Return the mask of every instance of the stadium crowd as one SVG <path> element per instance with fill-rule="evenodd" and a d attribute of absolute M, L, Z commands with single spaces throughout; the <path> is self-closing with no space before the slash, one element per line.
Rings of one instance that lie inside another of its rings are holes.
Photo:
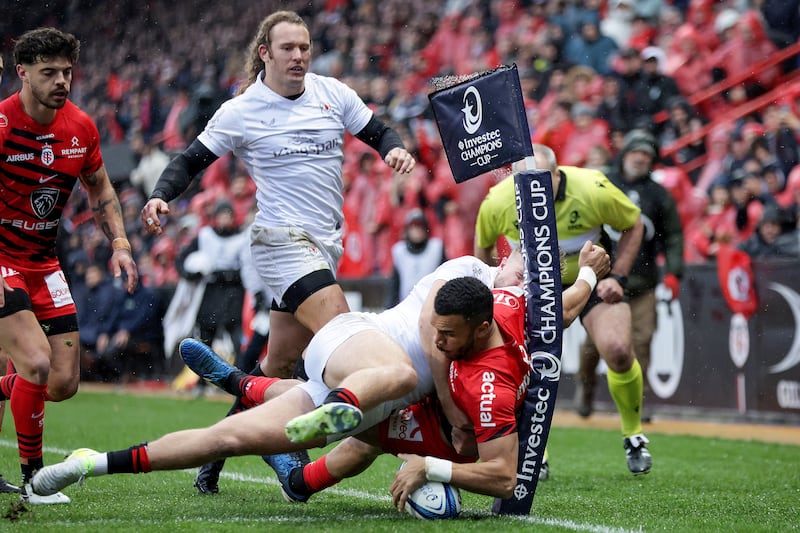
<path fill-rule="evenodd" d="M 338 275 L 344 279 L 392 274 L 392 246 L 402 238 L 408 212 L 423 210 L 432 236 L 442 239 L 447 259 L 472 253 L 476 215 L 487 190 L 504 176 L 493 172 L 458 185 L 453 180 L 428 103 L 433 77 L 474 73 L 503 64 L 516 64 L 521 77 L 532 141 L 552 147 L 560 164 L 605 169 L 617 165 L 623 137 L 631 128 L 649 129 L 664 147 L 783 83 L 797 67 L 797 58 L 754 72 L 752 66 L 800 38 L 800 1 L 690 0 L 345 0 L 265 2 L 197 0 L 191 1 L 48 2 L 48 9 L 12 9 L 0 27 L 4 52 L 27 29 L 50 24 L 75 34 L 83 43 L 71 97 L 96 121 L 105 146 L 129 145 L 136 155 L 136 168 L 127 175 L 112 175 L 122 204 L 128 233 L 147 295 L 140 300 L 163 315 L 180 275 L 175 261 L 200 228 L 211 224 L 220 198 L 232 205 L 238 227 L 248 225 L 254 209 L 255 186 L 235 158 L 221 157 L 174 205 L 161 237 L 155 239 L 141 228 L 139 213 L 165 164 L 201 131 L 213 111 L 234 93 L 243 76 L 245 51 L 256 22 L 272 9 L 293 9 L 308 21 L 314 43 L 312 71 L 336 77 L 353 87 L 374 112 L 398 131 L 419 162 L 411 175 L 394 174 L 363 143 L 345 141 L 345 252 Z M 718 243 L 741 244 L 754 253 L 800 256 L 796 240 L 800 186 L 800 85 L 794 82 L 764 107 L 722 126 L 660 161 L 655 175 L 677 198 L 685 235 L 685 258 L 689 263 L 713 260 Z M 83 195 L 72 195 L 60 255 L 80 296 L 90 293 L 84 273 L 91 264 L 106 264 L 111 252 L 92 220 Z M 714 82 L 748 73 L 744 80 L 698 107 L 689 104 L 688 98 Z M 780 234 L 793 236 L 794 247 L 774 246 L 762 228 L 762 218 Z M 87 329 L 112 339 L 121 326 L 111 319 Z M 3 98 L 20 88 L 16 76 L 6 75 L 0 89 Z M 682 166 L 701 156 L 706 163 L 687 172 Z M 152 333 L 152 322 L 143 322 L 141 334 Z M 143 342 L 157 344 L 149 334 Z M 96 320 L 90 312 L 82 320 Z"/>

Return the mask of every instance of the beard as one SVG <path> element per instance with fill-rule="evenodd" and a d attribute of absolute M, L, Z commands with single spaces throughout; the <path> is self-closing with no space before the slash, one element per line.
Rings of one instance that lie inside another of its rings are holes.
<path fill-rule="evenodd" d="M 31 95 L 42 105 L 50 109 L 59 109 L 63 108 L 69 95 L 69 91 L 68 90 L 63 100 L 58 101 L 53 98 L 50 94 L 32 86 L 31 87 Z"/>
<path fill-rule="evenodd" d="M 649 175 L 650 171 L 650 166 L 648 165 L 628 164 L 624 166 L 624 173 L 630 181 L 635 181 L 643 178 Z"/>
<path fill-rule="evenodd" d="M 469 341 L 464 344 L 459 350 L 453 352 L 449 358 L 452 360 L 458 360 L 463 359 L 474 352 L 475 342 L 474 336 L 472 336 Z"/>

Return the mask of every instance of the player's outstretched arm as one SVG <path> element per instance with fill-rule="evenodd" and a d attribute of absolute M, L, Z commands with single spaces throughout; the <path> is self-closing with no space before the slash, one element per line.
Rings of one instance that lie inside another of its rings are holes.
<path fill-rule="evenodd" d="M 168 202 L 175 198 L 188 188 L 194 176 L 217 160 L 217 156 L 198 140 L 194 140 L 192 144 L 170 162 L 160 176 L 149 199 L 142 210 L 141 217 L 144 228 L 152 234 L 161 235 L 162 231 L 160 215 L 169 214 Z"/>
<path fill-rule="evenodd" d="M 415 168 L 416 162 L 413 156 L 403 148 L 397 147 L 391 150 L 384 158 L 384 162 L 390 167 L 401 174 L 408 174 Z"/>
<path fill-rule="evenodd" d="M 518 434 L 515 433 L 477 444 L 480 460 L 476 463 L 459 464 L 439 459 L 409 454 L 399 454 L 398 457 L 406 462 L 405 466 L 397 471 L 390 490 L 392 494 L 394 507 L 402 511 L 410 494 L 424 484 L 426 480 L 447 482 L 462 489 L 479 494 L 502 498 L 511 497 L 514 490 L 518 452 Z"/>
<path fill-rule="evenodd" d="M 397 172 L 404 174 L 412 172 L 415 167 L 416 162 L 413 156 L 407 151 L 399 134 L 379 119 L 373 115 L 365 127 L 355 135 L 358 139 L 375 149 L 381 156 L 386 164 Z"/>
<path fill-rule="evenodd" d="M 81 181 L 86 190 L 89 204 L 98 226 L 111 243 L 113 252 L 111 262 L 114 277 L 119 278 L 124 270 L 127 276 L 127 291 L 132 294 L 138 283 L 138 271 L 131 252 L 131 247 L 126 235 L 122 213 L 119 201 L 105 167 L 101 167 L 93 173 L 81 176 Z"/>

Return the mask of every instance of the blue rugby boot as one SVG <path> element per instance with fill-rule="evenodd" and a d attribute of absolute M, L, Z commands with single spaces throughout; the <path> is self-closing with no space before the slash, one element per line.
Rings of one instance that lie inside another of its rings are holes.
<path fill-rule="evenodd" d="M 292 503 L 300 503 L 305 502 L 309 499 L 310 495 L 301 494 L 292 489 L 290 481 L 290 476 L 292 471 L 297 468 L 301 468 L 311 462 L 306 449 L 301 451 L 262 456 L 262 458 L 275 472 L 280 483 L 283 496 L 286 501 Z"/>

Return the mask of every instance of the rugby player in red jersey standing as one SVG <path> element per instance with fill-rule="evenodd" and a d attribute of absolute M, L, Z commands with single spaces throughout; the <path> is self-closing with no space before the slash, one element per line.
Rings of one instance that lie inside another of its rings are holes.
<path fill-rule="evenodd" d="M 19 488 L 9 483 L 0 475 L 0 493 L 17 492 Z M 5 354 L 0 350 L 0 371 L 5 372 L 5 368 L 7 367 L 8 360 Z M 2 424 L 4 417 L 6 402 L 4 401 L 0 401 L 0 425 Z M 0 57 L 0 84 L 2 81 L 2 76 L 4 68 L 4 60 L 1 54 Z"/>
<path fill-rule="evenodd" d="M 99 147 L 99 132 L 91 119 L 69 100 L 74 63 L 78 60 L 80 44 L 74 36 L 53 28 L 41 28 L 24 33 L 13 47 L 16 72 L 22 83 L 21 91 L 0 102 L 0 277 L 4 286 L 0 296 L 0 348 L 11 360 L 17 372 L 0 378 L 0 400 L 9 399 L 17 433 L 23 485 L 43 466 L 42 451 L 45 401 L 63 401 L 75 395 L 79 380 L 78 322 L 70 290 L 56 255 L 56 238 L 62 212 L 77 180 L 81 183 L 98 227 L 109 240 L 113 251 L 110 262 L 115 277 L 126 274 L 127 291 L 132 292 L 138 281 L 138 274 L 126 236 L 119 202 L 103 163 Z M 23 488 L 22 499 L 32 504 L 67 503 L 70 499 L 59 493 L 45 497 L 29 494 Z"/>

